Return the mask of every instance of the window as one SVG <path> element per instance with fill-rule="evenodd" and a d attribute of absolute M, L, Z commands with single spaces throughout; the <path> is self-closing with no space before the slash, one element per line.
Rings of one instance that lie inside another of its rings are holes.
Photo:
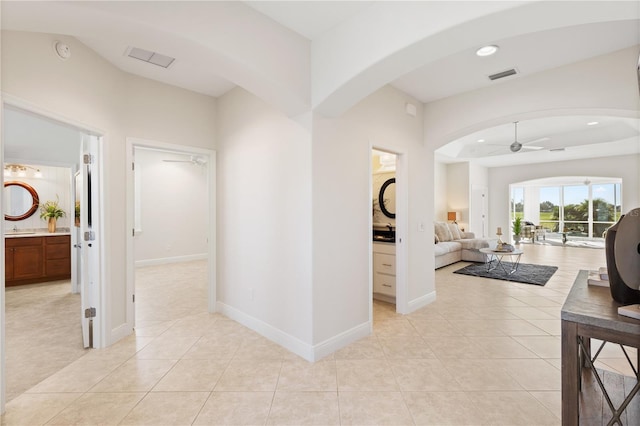
<path fill-rule="evenodd" d="M 523 218 L 524 212 L 524 187 L 515 187 L 515 186 L 511 188 L 511 210 L 510 208 L 512 222 L 517 217 Z"/>
<path fill-rule="evenodd" d="M 540 225 L 544 227 L 547 231 L 554 232 L 558 232 L 560 224 L 560 208 L 561 204 L 560 199 L 560 187 L 541 187 L 539 191 L 540 195 L 539 197 L 540 201 Z"/>
<path fill-rule="evenodd" d="M 587 181 L 576 184 L 545 185 L 544 181 L 532 181 L 510 186 L 510 217 L 512 221 L 517 217 L 535 222 L 551 233 L 566 232 L 568 236 L 588 238 L 603 238 L 603 232 L 618 221 L 622 212 L 621 199 L 621 184 L 613 177 L 610 182 L 594 183 Z M 534 207 L 539 203 L 539 208 Z"/>
<path fill-rule="evenodd" d="M 593 216 L 592 231 L 593 237 L 602 237 L 605 230 L 616 222 L 621 217 L 621 208 L 620 201 L 621 197 L 620 190 L 620 184 L 609 183 L 611 184 L 602 184 L 592 185 L 592 194 Z"/>

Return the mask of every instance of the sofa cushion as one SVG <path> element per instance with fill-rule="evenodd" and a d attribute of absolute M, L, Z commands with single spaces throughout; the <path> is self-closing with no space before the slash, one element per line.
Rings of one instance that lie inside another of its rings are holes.
<path fill-rule="evenodd" d="M 434 222 L 434 228 L 435 234 L 438 238 L 440 242 L 440 243 L 450 241 L 454 238 L 453 237 L 447 223 L 445 222 Z"/>
<path fill-rule="evenodd" d="M 448 242 L 440 242 L 439 244 L 435 245 L 434 250 L 435 256 L 437 256 L 458 251 L 462 249 L 460 242 L 454 242 L 450 241 Z"/>
<path fill-rule="evenodd" d="M 475 250 L 477 251 L 481 248 L 486 248 L 490 247 L 489 240 L 485 239 L 462 239 L 458 241 L 461 245 L 462 249 Z"/>
<path fill-rule="evenodd" d="M 462 238 L 458 225 L 454 223 L 450 223 L 452 224 L 447 224 L 451 233 L 452 237 L 452 240 L 458 240 Z"/>

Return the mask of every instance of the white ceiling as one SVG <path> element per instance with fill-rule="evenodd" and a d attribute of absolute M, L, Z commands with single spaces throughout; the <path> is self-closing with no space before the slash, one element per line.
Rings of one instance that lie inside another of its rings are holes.
<path fill-rule="evenodd" d="M 524 145 L 520 152 L 512 153 L 509 148 L 515 139 L 515 125 L 511 123 L 486 129 L 469 134 L 437 150 L 436 155 L 438 160 L 445 163 L 461 161 L 471 161 L 487 167 L 522 164 L 541 163 L 564 160 L 632 154 L 640 154 L 640 120 L 628 118 L 596 116 L 560 116 L 527 120 L 518 122 L 517 140 Z M 532 150 L 527 147 L 540 147 L 544 149 Z M 564 151 L 549 151 L 552 149 L 564 149 Z M 587 125 L 595 122 L 599 124 Z"/>
<path fill-rule="evenodd" d="M 340 23 L 355 15 L 371 5 L 373 1 L 361 1 L 245 1 L 246 4 L 284 26 L 312 41 Z"/>
<path fill-rule="evenodd" d="M 488 57 L 477 57 L 474 49 L 458 52 L 442 59 L 428 64 L 394 81 L 392 85 L 426 103 L 464 92 L 494 85 L 507 81 L 626 48 L 640 43 L 640 25 L 638 19 L 631 19 L 624 22 L 609 22 L 575 26 L 528 34 L 504 40 L 492 40 L 488 44 L 499 45 L 498 53 Z M 489 80 L 488 76 L 514 67 L 519 74 L 494 81 Z"/>
<path fill-rule="evenodd" d="M 230 37 L 230 29 L 242 25 L 270 25 L 283 29 L 276 40 L 292 39 L 296 47 L 307 45 L 313 50 L 313 43 L 333 28 L 361 14 L 375 2 L 371 1 L 330 1 L 160 2 L 4 2 L 2 6 L 2 28 L 7 29 L 65 34 L 72 35 L 124 71 L 216 97 L 221 96 L 236 85 L 223 75 L 240 75 L 218 60 L 225 47 L 225 37 Z M 630 16 L 628 21 L 596 23 L 537 32 L 501 40 L 477 40 L 501 46 L 499 52 L 492 57 L 480 58 L 474 54 L 475 48 L 451 53 L 388 83 L 425 103 L 464 92 L 498 84 L 570 63 L 640 44 L 640 16 Z M 437 157 L 443 161 L 478 161 L 488 166 L 541 161 L 563 158 L 638 152 L 638 125 L 631 120 L 609 120 L 605 117 L 590 118 L 603 124 L 598 128 L 583 128 L 584 118 L 559 117 L 521 123 L 523 141 L 551 135 L 551 139 L 545 142 L 544 148 L 565 144 L 566 153 L 532 152 L 508 153 L 504 155 L 473 145 L 473 138 L 481 138 L 476 134 L 466 136 L 440 151 Z M 175 63 L 167 70 L 127 57 L 124 52 L 133 45 L 176 57 Z M 245 39 L 233 41 L 249 50 L 258 48 L 268 54 L 275 54 L 282 44 L 273 44 L 264 49 L 259 41 L 247 34 Z M 498 144 L 507 144 L 512 135 L 508 125 L 486 130 L 487 137 L 495 138 Z M 514 67 L 520 74 L 499 81 L 489 82 L 487 75 Z M 233 51 L 223 51 L 222 57 L 233 55 Z"/>
<path fill-rule="evenodd" d="M 71 166 L 79 163 L 80 157 L 81 135 L 79 130 L 56 121 L 15 108 L 6 107 L 3 112 L 3 129 L 4 157 L 5 163 L 22 163 L 55 166 Z"/>

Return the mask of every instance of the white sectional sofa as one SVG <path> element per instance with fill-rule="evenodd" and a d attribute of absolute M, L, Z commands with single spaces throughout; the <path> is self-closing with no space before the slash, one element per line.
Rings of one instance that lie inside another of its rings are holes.
<path fill-rule="evenodd" d="M 495 247 L 498 239 L 475 238 L 475 233 L 460 231 L 457 224 L 451 224 L 444 222 L 434 222 L 435 238 L 435 268 L 437 269 L 459 261 L 484 262 L 484 256 L 478 249 L 489 247 Z"/>

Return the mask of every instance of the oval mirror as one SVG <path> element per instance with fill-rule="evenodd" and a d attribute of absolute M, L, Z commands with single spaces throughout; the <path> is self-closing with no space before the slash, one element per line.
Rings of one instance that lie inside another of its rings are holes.
<path fill-rule="evenodd" d="M 384 215 L 390 218 L 396 218 L 396 206 L 395 183 L 395 178 L 390 178 L 384 182 L 380 189 L 379 196 L 379 205 L 381 210 Z"/>
<path fill-rule="evenodd" d="M 39 198 L 37 193 L 33 187 L 25 183 L 16 181 L 4 182 L 4 192 L 3 196 L 4 214 L 5 220 L 13 221 L 17 221 L 26 219 L 33 215 L 37 210 L 39 205 Z"/>

